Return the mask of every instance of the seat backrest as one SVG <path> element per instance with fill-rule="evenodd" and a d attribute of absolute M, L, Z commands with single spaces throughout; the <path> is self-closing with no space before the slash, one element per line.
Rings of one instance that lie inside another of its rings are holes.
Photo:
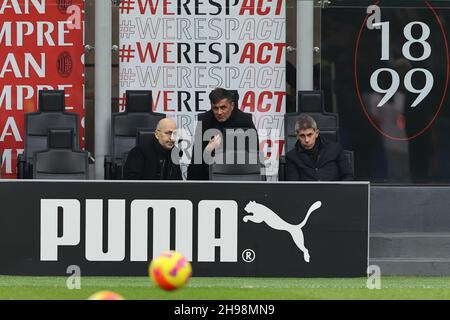
<path fill-rule="evenodd" d="M 265 179 L 261 173 L 261 166 L 253 161 L 255 159 L 247 152 L 235 152 L 233 156 L 233 163 L 229 164 L 229 163 L 220 164 L 214 163 L 209 166 L 209 176 L 210 180 L 221 181 L 262 181 Z"/>
<path fill-rule="evenodd" d="M 76 114 L 45 112 L 44 113 L 39 112 L 35 113 L 25 114 L 25 143 L 24 154 L 27 161 L 31 161 L 35 152 L 45 150 L 47 146 L 47 142 L 48 138 L 47 134 L 49 129 L 52 128 L 56 129 L 59 128 L 63 129 L 65 128 L 69 128 L 73 130 L 73 145 L 77 147 L 79 146 L 78 131 L 78 115 Z"/>
<path fill-rule="evenodd" d="M 48 150 L 53 149 L 63 149 L 74 150 L 74 146 L 72 138 L 73 130 L 74 129 L 49 129 L 48 132 L 48 143 L 47 148 Z"/>
<path fill-rule="evenodd" d="M 151 129 L 143 128 L 138 128 L 137 130 L 136 141 L 136 145 L 144 148 L 149 145 L 150 145 L 153 139 L 154 139 L 155 131 Z"/>
<path fill-rule="evenodd" d="M 126 112 L 132 113 L 133 112 L 142 112 L 146 113 L 152 111 L 152 92 L 148 90 L 126 90 Z"/>
<path fill-rule="evenodd" d="M 297 112 L 285 114 L 284 128 L 285 130 L 285 150 L 287 152 L 293 149 L 297 140 L 295 132 L 295 124 L 301 114 L 309 115 L 314 118 L 320 131 L 320 135 L 327 140 L 337 142 L 339 141 L 339 121 L 338 114 L 325 112 L 323 95 L 323 91 L 317 90 L 311 91 L 298 91 L 298 103 Z"/>
<path fill-rule="evenodd" d="M 124 179 L 124 167 L 129 153 L 134 146 L 140 146 L 144 149 L 148 148 L 154 136 L 154 129 L 142 128 L 137 128 L 136 131 L 136 136 L 134 145 L 130 149 L 123 152 L 121 158 L 121 163 L 122 165 L 118 167 L 119 172 L 115 173 L 119 175 L 120 175 L 120 179 Z"/>
<path fill-rule="evenodd" d="M 138 128 L 145 128 L 151 131 L 155 131 L 157 123 L 167 115 L 153 112 L 151 107 L 152 103 L 151 95 L 151 91 L 127 91 L 126 94 L 127 101 L 126 112 L 113 113 L 112 118 L 112 128 L 111 132 L 112 136 L 112 153 L 111 153 L 114 162 L 122 162 L 122 154 L 129 152 L 136 144 L 136 136 Z"/>
<path fill-rule="evenodd" d="M 78 119 L 78 114 L 74 113 L 68 113 L 64 111 L 64 91 L 54 90 L 47 90 L 45 91 L 39 91 L 39 99 L 38 112 L 28 113 L 24 116 L 25 129 L 24 146 L 24 156 L 26 161 L 31 163 L 33 156 L 36 151 L 41 151 L 46 150 L 48 142 L 48 133 L 49 129 L 71 129 L 73 134 L 72 138 L 74 147 L 79 148 Z"/>
<path fill-rule="evenodd" d="M 324 107 L 323 91 L 319 90 L 312 90 L 308 91 L 298 91 L 297 100 L 297 112 L 306 113 L 312 112 L 315 113 L 321 113 L 325 112 Z"/>
<path fill-rule="evenodd" d="M 157 123 L 166 116 L 162 114 L 138 113 L 116 113 L 112 115 L 112 155 L 115 160 L 120 159 L 122 154 L 125 152 L 129 152 L 136 144 L 136 136 L 138 128 L 147 128 L 148 130 L 155 131 Z"/>
<path fill-rule="evenodd" d="M 84 151 L 74 150 L 73 145 L 73 130 L 69 129 L 49 129 L 48 148 L 46 151 L 39 151 L 35 153 L 33 160 L 33 179 L 60 179 L 83 180 L 88 179 L 88 152 Z"/>
<path fill-rule="evenodd" d="M 339 138 L 338 121 L 338 115 L 330 113 L 326 114 L 318 113 L 301 113 L 312 116 L 315 120 L 320 131 L 320 135 L 327 140 L 331 141 L 338 142 Z M 301 114 L 299 113 L 286 113 L 285 116 L 285 148 L 286 152 L 293 149 L 297 140 L 295 132 L 295 124 Z"/>
<path fill-rule="evenodd" d="M 337 142 L 339 141 L 338 115 L 330 113 L 329 114 L 313 113 L 301 113 L 312 116 L 315 120 L 320 131 L 320 135 L 327 140 Z M 285 133 L 287 137 L 286 145 L 287 149 L 285 150 L 289 150 L 293 148 L 297 139 L 295 132 L 295 124 L 298 119 L 300 115 L 299 113 L 293 114 L 285 114 Z"/>
<path fill-rule="evenodd" d="M 65 112 L 65 92 L 62 90 L 40 90 L 38 98 L 38 111 L 45 112 Z"/>
<path fill-rule="evenodd" d="M 222 131 L 222 146 L 225 151 L 229 149 L 236 152 L 257 152 L 259 148 L 258 142 L 259 143 L 257 131 L 252 128 L 241 127 L 237 128 L 227 128 Z"/>
<path fill-rule="evenodd" d="M 227 164 L 214 164 L 210 166 L 210 174 L 209 178 L 213 181 L 264 181 L 263 176 L 261 173 L 261 169 L 259 165 L 249 164 L 233 164 L 235 165 Z"/>
<path fill-rule="evenodd" d="M 239 94 L 238 90 L 227 90 L 231 93 L 232 99 L 233 103 L 234 101 L 234 106 L 235 108 L 239 108 Z"/>

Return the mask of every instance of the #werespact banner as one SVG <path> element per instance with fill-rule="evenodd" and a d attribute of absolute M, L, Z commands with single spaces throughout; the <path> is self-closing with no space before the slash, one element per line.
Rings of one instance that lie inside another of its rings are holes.
<path fill-rule="evenodd" d="M 2 155 L 2 178 L 16 178 L 17 156 L 24 151 L 24 114 L 38 111 L 38 90 L 65 90 L 66 111 L 78 113 L 80 121 L 80 146 L 84 147 L 84 93 L 84 52 L 83 48 L 84 36 L 84 0 L 0 0 L 0 151 Z"/>
<path fill-rule="evenodd" d="M 125 111 L 125 90 L 152 90 L 154 111 L 164 113 L 177 121 L 179 131 L 191 138 L 195 132 L 196 114 L 210 110 L 208 95 L 216 87 L 239 90 L 239 108 L 245 112 L 252 113 L 254 122 L 258 130 L 260 144 L 266 163 L 268 175 L 276 175 L 278 159 L 284 145 L 283 123 L 286 97 L 285 86 L 285 58 L 286 48 L 285 31 L 285 0 L 232 0 L 184 1 L 162 0 L 122 0 L 120 4 L 120 111 Z"/>

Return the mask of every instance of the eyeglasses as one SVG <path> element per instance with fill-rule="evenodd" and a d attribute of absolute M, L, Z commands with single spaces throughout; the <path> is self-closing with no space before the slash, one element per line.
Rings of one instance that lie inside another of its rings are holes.
<path fill-rule="evenodd" d="M 158 129 L 157 131 L 158 131 L 165 135 L 169 137 L 177 137 L 177 131 L 162 131 Z"/>

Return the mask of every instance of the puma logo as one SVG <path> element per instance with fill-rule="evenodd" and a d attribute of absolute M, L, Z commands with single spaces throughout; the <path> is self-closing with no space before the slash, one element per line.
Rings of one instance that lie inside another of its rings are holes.
<path fill-rule="evenodd" d="M 311 205 L 304 219 L 301 223 L 297 225 L 293 225 L 286 222 L 277 215 L 277 214 L 267 207 L 254 201 L 250 201 L 243 210 L 251 214 L 243 217 L 243 221 L 246 222 L 250 221 L 255 223 L 259 223 L 264 222 L 270 227 L 276 230 L 286 231 L 289 232 L 292 237 L 294 242 L 297 246 L 303 253 L 305 261 L 309 263 L 310 259 L 309 251 L 307 249 L 304 244 L 304 237 L 302 229 L 305 225 L 308 219 L 312 212 L 320 208 L 322 204 L 321 201 L 317 201 Z"/>

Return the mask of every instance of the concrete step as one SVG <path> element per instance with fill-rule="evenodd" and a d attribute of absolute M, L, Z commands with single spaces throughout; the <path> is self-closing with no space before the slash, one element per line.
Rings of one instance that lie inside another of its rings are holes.
<path fill-rule="evenodd" d="M 377 186 L 372 185 L 370 195 L 370 232 L 378 233 L 383 232 L 397 233 L 398 232 L 433 232 L 450 233 L 450 196 L 449 198 L 450 187 L 446 186 L 410 186 L 406 187 L 396 186 Z"/>
<path fill-rule="evenodd" d="M 436 233 L 427 232 L 423 233 L 370 233 L 370 245 L 369 256 L 374 259 L 383 258 L 389 259 L 394 258 L 415 258 L 426 259 L 431 258 L 450 259 L 450 233 Z"/>
<path fill-rule="evenodd" d="M 371 258 L 369 261 L 370 265 L 376 265 L 380 267 L 382 277 L 383 276 L 433 276 L 450 276 L 450 259 L 436 258 L 428 258 L 424 259 L 420 258 Z"/>

